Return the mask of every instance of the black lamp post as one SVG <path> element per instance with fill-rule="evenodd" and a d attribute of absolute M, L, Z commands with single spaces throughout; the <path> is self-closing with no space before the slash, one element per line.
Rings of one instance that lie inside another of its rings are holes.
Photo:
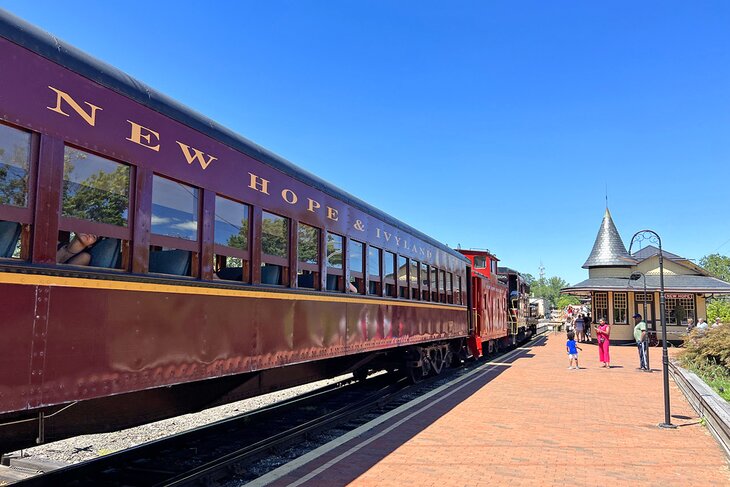
<path fill-rule="evenodd" d="M 647 315 L 647 300 L 646 279 L 646 275 L 640 271 L 636 271 L 630 275 L 630 279 L 633 281 L 637 280 L 641 277 L 643 277 L 643 316 L 646 321 Z M 649 349 L 647 346 L 646 354 L 647 372 L 652 372 L 649 358 Z"/>
<path fill-rule="evenodd" d="M 629 251 L 631 255 L 631 249 L 636 238 L 640 241 L 647 240 L 650 242 L 657 242 L 659 249 L 660 287 L 660 316 L 662 332 L 662 355 L 663 371 L 664 403 L 665 415 L 664 422 L 657 425 L 661 428 L 675 428 L 678 426 L 671 424 L 670 409 L 669 386 L 669 378 L 668 367 L 669 363 L 668 356 L 666 330 L 665 307 L 664 272 L 663 263 L 663 256 L 661 239 L 657 233 L 652 230 L 644 229 L 635 233 L 631 240 Z"/>

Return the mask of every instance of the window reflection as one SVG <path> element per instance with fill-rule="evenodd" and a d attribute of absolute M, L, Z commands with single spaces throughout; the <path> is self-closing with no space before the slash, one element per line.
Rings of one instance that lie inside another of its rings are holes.
<path fill-rule="evenodd" d="M 298 261 L 310 264 L 317 264 L 319 251 L 318 247 L 319 243 L 319 229 L 305 224 L 300 223 L 298 229 Z"/>
<path fill-rule="evenodd" d="M 248 250 L 249 218 L 249 210 L 248 206 L 217 195 L 216 194 L 215 207 L 215 223 L 214 227 L 215 239 L 216 244 L 244 250 Z"/>
<path fill-rule="evenodd" d="M 343 237 L 335 234 L 327 233 L 327 266 L 334 269 L 343 269 L 343 264 L 342 254 L 343 246 Z"/>
<path fill-rule="evenodd" d="M 23 207 L 27 206 L 27 191 L 31 136 L 29 133 L 0 124 L 0 204 Z"/>
<path fill-rule="evenodd" d="M 395 255 L 389 251 L 385 251 L 384 264 L 384 270 L 386 279 L 391 279 L 395 280 L 394 265 L 395 267 Z"/>
<path fill-rule="evenodd" d="M 152 233 L 190 240 L 197 240 L 198 226 L 198 189 L 155 175 L 153 179 L 152 204 Z"/>
<path fill-rule="evenodd" d="M 127 226 L 128 220 L 130 167 L 71 147 L 66 147 L 64 153 L 64 178 L 62 215 L 72 217 L 120 226 Z"/>
<path fill-rule="evenodd" d="M 288 236 L 289 224 L 287 218 L 272 214 L 265 211 L 262 214 L 262 250 L 264 254 L 281 257 L 288 257 Z"/>
<path fill-rule="evenodd" d="M 363 273 L 363 244 L 354 240 L 350 240 L 349 251 L 349 266 L 351 272 Z"/>

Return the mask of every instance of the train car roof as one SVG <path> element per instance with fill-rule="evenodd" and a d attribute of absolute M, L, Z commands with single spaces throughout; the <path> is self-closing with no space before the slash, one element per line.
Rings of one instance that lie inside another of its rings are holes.
<path fill-rule="evenodd" d="M 257 144 L 215 122 L 192 109 L 153 89 L 118 69 L 60 40 L 51 34 L 0 8 L 0 36 L 37 54 L 166 116 L 190 127 L 278 170 L 300 181 L 375 217 L 382 221 L 411 234 L 467 263 L 469 261 L 463 255 L 420 231 L 380 210 Z"/>

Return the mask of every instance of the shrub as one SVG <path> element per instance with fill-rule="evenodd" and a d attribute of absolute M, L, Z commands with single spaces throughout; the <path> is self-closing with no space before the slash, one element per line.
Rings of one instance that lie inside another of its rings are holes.
<path fill-rule="evenodd" d="M 694 364 L 698 366 L 713 365 L 721 366 L 730 371 L 730 324 L 724 324 L 724 325 L 703 331 L 695 329 L 684 339 L 684 350 L 680 357 L 681 362 L 686 366 L 690 366 Z"/>

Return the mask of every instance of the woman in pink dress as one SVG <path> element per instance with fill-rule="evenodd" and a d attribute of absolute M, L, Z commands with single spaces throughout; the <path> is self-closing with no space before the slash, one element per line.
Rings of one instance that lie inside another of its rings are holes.
<path fill-rule="evenodd" d="M 596 329 L 599 353 L 599 360 L 603 365 L 603 367 L 610 368 L 610 360 L 609 347 L 610 343 L 609 339 L 610 335 L 610 325 L 606 324 L 605 319 L 600 319 L 598 327 Z"/>

